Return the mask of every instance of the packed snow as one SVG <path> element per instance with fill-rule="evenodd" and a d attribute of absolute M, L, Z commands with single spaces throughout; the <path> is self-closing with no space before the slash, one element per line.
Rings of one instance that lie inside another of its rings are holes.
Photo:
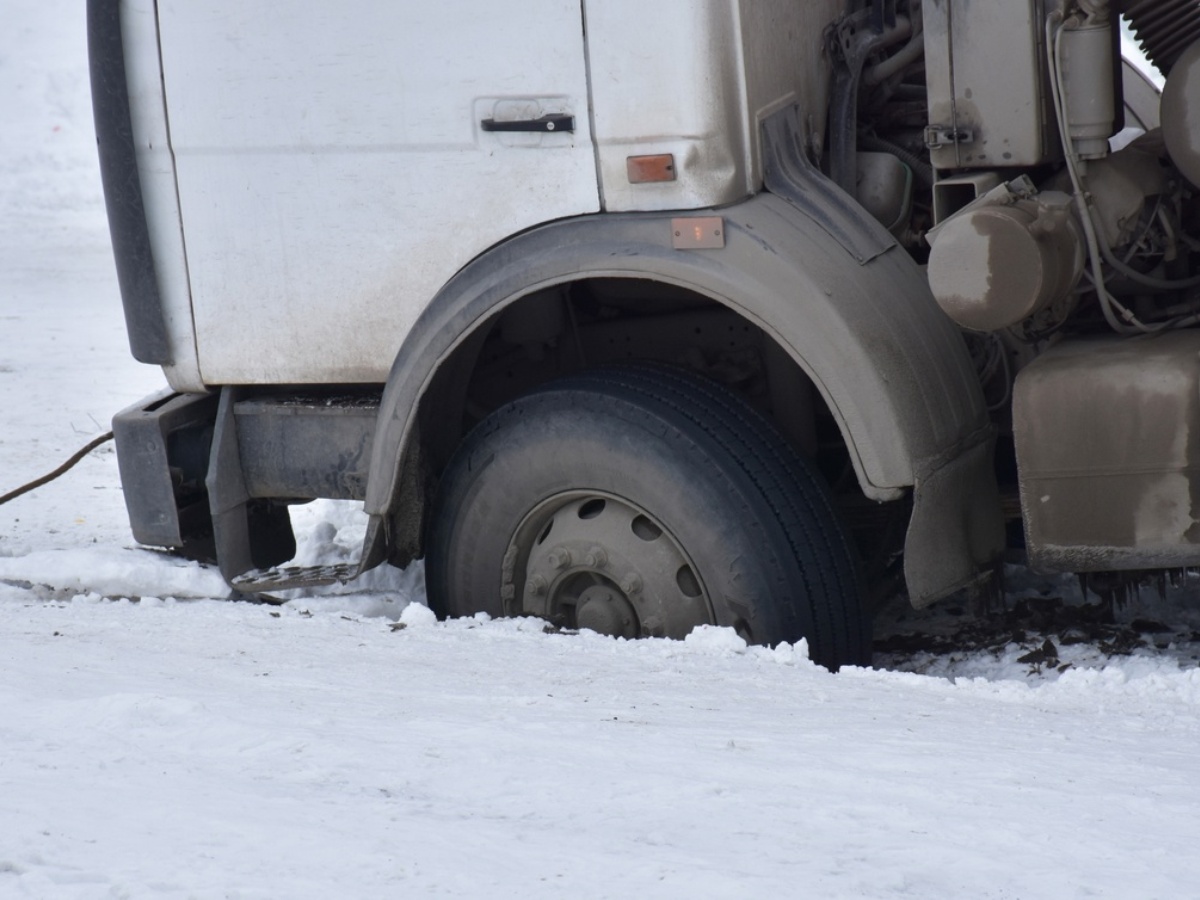
<path fill-rule="evenodd" d="M 215 571 L 132 544 L 110 444 L 59 480 L 0 508 L 0 897 L 79 898 L 575 897 L 1172 898 L 1200 895 L 1200 779 L 1196 775 L 1200 704 L 1195 583 L 1130 599 L 1111 623 L 1091 623 L 1073 581 L 1034 579 L 1014 568 L 1006 608 L 978 621 L 953 601 L 932 615 L 890 606 L 880 621 L 877 667 L 830 674 L 808 662 L 804 646 L 748 647 L 731 631 L 704 627 L 682 642 L 613 640 L 593 634 L 555 633 L 533 619 L 437 621 L 424 605 L 420 568 L 380 572 L 335 594 L 297 595 L 280 607 L 232 601 Z M 162 386 L 161 373 L 129 359 L 103 212 L 89 110 L 83 5 L 65 0 L 8 0 L 0 43 L 0 389 L 0 494 L 45 472 L 107 427 L 113 412 Z M 355 552 L 363 521 L 351 504 L 315 503 L 296 511 L 304 561 L 348 559 Z"/>

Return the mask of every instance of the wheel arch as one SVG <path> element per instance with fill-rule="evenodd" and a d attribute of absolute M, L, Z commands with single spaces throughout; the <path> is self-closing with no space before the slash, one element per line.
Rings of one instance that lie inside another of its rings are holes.
<path fill-rule="evenodd" d="M 779 196 L 764 193 L 731 207 L 687 215 L 720 217 L 725 246 L 717 249 L 675 250 L 673 219 L 669 214 L 597 215 L 551 223 L 517 236 L 485 253 L 460 271 L 428 305 L 402 345 L 389 375 L 376 428 L 365 509 L 380 520 L 404 505 L 405 511 L 388 536 L 401 561 L 421 553 L 420 514 L 424 501 L 417 458 L 417 411 L 438 372 L 471 354 L 497 314 L 521 298 L 584 278 L 627 278 L 648 280 L 685 289 L 713 300 L 765 331 L 809 377 L 836 420 L 864 493 L 875 500 L 895 499 L 931 472 L 985 439 L 987 414 L 962 338 L 936 307 L 918 267 L 896 246 L 862 261 L 818 221 Z"/>

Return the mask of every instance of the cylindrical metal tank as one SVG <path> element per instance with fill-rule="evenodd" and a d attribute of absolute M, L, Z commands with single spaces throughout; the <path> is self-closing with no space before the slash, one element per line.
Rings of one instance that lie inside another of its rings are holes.
<path fill-rule="evenodd" d="M 1060 192 L 1046 192 L 1032 199 L 1006 204 L 979 204 L 963 211 L 935 230 L 927 275 L 936 300 L 949 317 L 965 328 L 983 332 L 994 331 L 1016 324 L 1066 296 L 1080 276 L 1084 260 L 1083 241 L 1070 209 L 1070 197 Z"/>

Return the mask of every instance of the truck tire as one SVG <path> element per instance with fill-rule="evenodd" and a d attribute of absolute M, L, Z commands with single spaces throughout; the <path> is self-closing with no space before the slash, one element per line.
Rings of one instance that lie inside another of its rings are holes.
<path fill-rule="evenodd" d="M 585 628 L 620 637 L 684 637 L 699 624 L 731 626 L 751 643 L 771 645 L 806 638 L 812 659 L 828 667 L 870 663 L 870 624 L 853 555 L 821 481 L 773 428 L 734 393 L 677 369 L 636 364 L 590 371 L 555 381 L 498 409 L 472 431 L 446 468 L 434 507 L 427 550 L 427 582 L 430 605 L 441 617 L 535 615 L 566 628 Z"/>

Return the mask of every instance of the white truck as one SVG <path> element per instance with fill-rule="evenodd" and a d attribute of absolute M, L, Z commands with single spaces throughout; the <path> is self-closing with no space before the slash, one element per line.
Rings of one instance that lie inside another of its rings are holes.
<path fill-rule="evenodd" d="M 1200 206 L 1200 6 L 1161 0 L 568 0 L 275 2 L 88 0 L 94 109 L 109 219 L 133 356 L 161 367 L 171 388 L 118 414 L 113 429 L 135 539 L 214 561 L 234 588 L 255 593 L 349 579 L 376 565 L 426 559 L 429 602 L 440 615 L 532 615 L 617 636 L 683 636 L 700 623 L 732 626 L 753 642 L 807 640 L 814 658 L 829 666 L 869 661 L 872 600 L 902 586 L 918 608 L 958 591 L 992 591 L 1006 547 L 1046 571 L 1138 574 L 1200 565 Z M 296 567 L 288 506 L 320 497 L 362 501 L 370 525 L 356 566 Z M 1118 52 L 1121 14 L 1167 80 L 1161 96 Z"/>

